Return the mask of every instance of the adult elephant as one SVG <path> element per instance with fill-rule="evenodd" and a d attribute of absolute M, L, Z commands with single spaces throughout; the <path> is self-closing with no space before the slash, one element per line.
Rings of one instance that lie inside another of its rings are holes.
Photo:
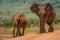
<path fill-rule="evenodd" d="M 49 28 L 48 32 L 53 32 L 54 28 L 53 30 L 53 22 L 55 18 L 56 15 L 55 10 L 50 3 L 40 4 L 35 3 L 31 5 L 33 6 L 30 7 L 31 12 L 36 13 L 38 15 L 40 22 L 40 33 L 45 33 L 46 31 L 44 25 L 45 27 L 45 24 L 46 22 L 49 26 Z"/>
<path fill-rule="evenodd" d="M 22 14 L 18 15 L 14 14 L 13 17 L 13 28 L 14 26 L 13 31 L 13 37 L 20 36 L 24 35 L 24 33 L 27 23 L 27 19 L 26 15 Z M 22 34 L 21 32 L 20 28 L 21 29 L 22 27 Z M 16 30 L 17 28 L 17 32 Z"/>

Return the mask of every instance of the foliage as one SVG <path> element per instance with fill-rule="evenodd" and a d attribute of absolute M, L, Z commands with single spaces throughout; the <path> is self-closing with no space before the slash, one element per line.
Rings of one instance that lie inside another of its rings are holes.
<path fill-rule="evenodd" d="M 57 19 L 53 22 L 56 24 L 60 23 L 60 19 Z"/>
<path fill-rule="evenodd" d="M 39 20 L 35 19 L 31 19 L 31 17 L 28 21 L 27 27 L 32 27 L 38 25 L 39 27 Z"/>
<path fill-rule="evenodd" d="M 0 15 L 2 13 L 0 10 Z"/>
<path fill-rule="evenodd" d="M 32 24 L 32 26 L 37 25 L 39 26 L 39 20 L 38 19 L 34 19 L 38 17 L 36 16 L 32 13 L 31 13 L 30 9 L 29 9 L 32 3 L 37 2 L 35 3 L 39 3 L 48 2 L 45 0 L 0 0 L 0 26 L 12 26 L 12 16 L 14 13 L 19 14 L 23 13 L 27 15 L 25 16 L 28 16 L 28 22 L 27 26 L 30 27 Z M 56 10 L 56 16 L 55 23 L 59 23 L 60 21 L 59 17 L 60 19 L 60 0 L 50 0 L 49 2 L 51 3 Z M 2 5 L 1 6 L 1 4 L 2 4 Z"/>
<path fill-rule="evenodd" d="M 0 23 L 0 27 L 1 26 L 5 27 L 12 26 L 12 20 L 4 20 L 4 21 Z"/>

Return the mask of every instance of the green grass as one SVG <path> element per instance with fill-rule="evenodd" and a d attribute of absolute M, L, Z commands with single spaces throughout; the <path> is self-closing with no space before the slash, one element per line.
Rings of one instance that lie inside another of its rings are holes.
<path fill-rule="evenodd" d="M 39 31 L 39 27 L 35 27 L 37 26 L 34 27 L 26 28 L 25 33 L 36 32 L 38 33 Z"/>

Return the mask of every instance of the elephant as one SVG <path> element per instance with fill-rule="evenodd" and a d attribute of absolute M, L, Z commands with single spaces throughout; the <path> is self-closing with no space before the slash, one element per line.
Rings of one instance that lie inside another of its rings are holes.
<path fill-rule="evenodd" d="M 18 15 L 14 14 L 13 17 L 13 37 L 22 36 L 24 35 L 24 33 L 27 23 L 27 19 L 26 15 L 22 14 Z M 22 34 L 21 31 L 21 27 L 22 29 Z M 17 32 L 16 30 L 17 28 Z"/>
<path fill-rule="evenodd" d="M 30 10 L 31 12 L 36 14 L 39 18 L 40 22 L 40 33 L 46 33 L 45 26 L 45 22 L 48 26 L 49 25 L 48 33 L 49 32 L 53 32 L 54 31 L 53 24 L 56 14 L 55 10 L 51 4 L 49 3 L 41 4 L 35 3 L 31 5 Z"/>

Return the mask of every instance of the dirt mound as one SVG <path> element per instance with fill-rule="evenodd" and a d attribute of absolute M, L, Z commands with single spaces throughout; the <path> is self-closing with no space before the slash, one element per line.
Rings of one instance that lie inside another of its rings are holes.
<path fill-rule="evenodd" d="M 35 33 L 29 33 L 24 36 L 14 38 L 4 39 L 5 40 L 60 40 L 60 30 L 57 31 L 48 33 L 42 33 L 44 34 L 39 33 L 41 34 Z"/>

